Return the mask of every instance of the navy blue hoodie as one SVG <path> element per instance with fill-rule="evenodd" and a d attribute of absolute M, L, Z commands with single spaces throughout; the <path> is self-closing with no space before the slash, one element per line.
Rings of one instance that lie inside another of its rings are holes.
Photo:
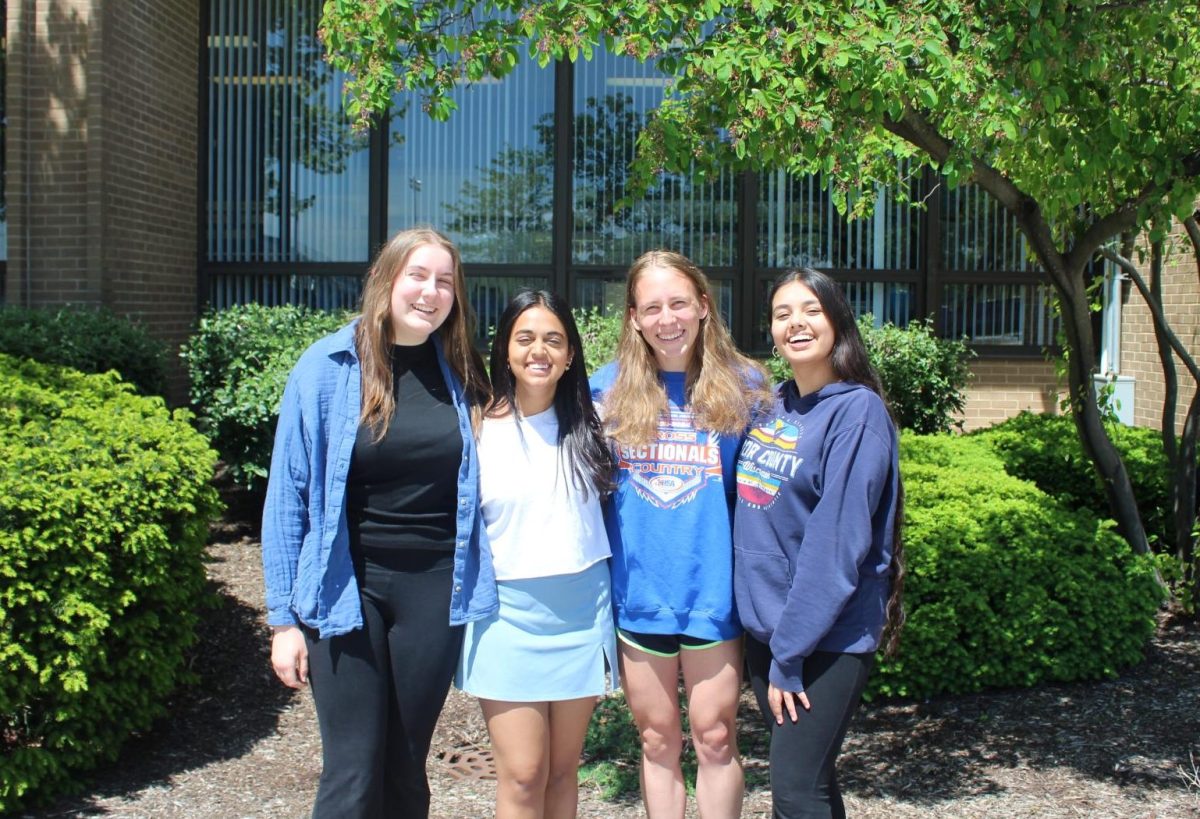
<path fill-rule="evenodd" d="M 734 586 L 738 613 L 746 631 L 771 648 L 770 681 L 781 690 L 803 691 L 803 661 L 815 651 L 862 653 L 876 650 L 885 621 L 899 476 L 897 432 L 882 400 L 873 391 L 854 382 L 836 382 L 801 397 L 793 380 L 776 387 L 772 410 L 756 422 L 744 440 L 738 460 L 734 544 Z"/>

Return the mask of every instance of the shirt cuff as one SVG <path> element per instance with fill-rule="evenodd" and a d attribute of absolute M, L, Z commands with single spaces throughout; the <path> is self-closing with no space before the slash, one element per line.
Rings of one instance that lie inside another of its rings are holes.
<path fill-rule="evenodd" d="M 796 693 L 804 692 L 803 675 L 804 658 L 800 658 L 785 665 L 772 658 L 769 673 L 769 682 L 780 690 Z"/>

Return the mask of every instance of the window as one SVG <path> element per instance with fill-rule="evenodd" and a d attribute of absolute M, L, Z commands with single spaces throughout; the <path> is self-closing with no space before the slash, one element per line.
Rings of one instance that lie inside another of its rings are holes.
<path fill-rule="evenodd" d="M 600 265 L 624 268 L 645 251 L 658 248 L 678 250 L 709 272 L 714 268 L 731 268 L 735 262 L 737 219 L 734 174 L 725 171 L 712 183 L 698 184 L 685 177 L 665 174 L 645 196 L 624 209 L 616 205 L 628 192 L 628 164 L 634 158 L 637 135 L 645 125 L 647 113 L 661 103 L 667 88 L 667 78 L 652 67 L 630 58 L 598 51 L 591 62 L 579 61 L 574 68 L 573 146 L 571 262 L 576 265 Z"/>
<path fill-rule="evenodd" d="M 460 107 L 446 123 L 434 122 L 422 112 L 419 95 L 409 92 L 398 96 L 390 131 L 388 154 L 388 234 L 416 224 L 431 224 L 446 232 L 459 246 L 466 264 L 550 264 L 553 221 L 554 164 L 554 66 L 543 69 L 527 60 L 502 81 L 489 80 L 461 87 L 452 93 Z"/>
<path fill-rule="evenodd" d="M 1054 344 L 1056 324 L 1048 287 L 1040 283 L 1040 273 L 1030 261 L 1025 239 L 1016 226 L 1015 218 L 1004 210 L 997 201 L 976 185 L 965 185 L 953 190 L 942 188 L 940 231 L 944 272 L 939 313 L 942 335 L 953 338 L 967 337 L 975 345 L 1022 346 L 1028 347 Z"/>
<path fill-rule="evenodd" d="M 205 254 L 208 262 L 364 262 L 368 256 L 368 136 L 354 132 L 341 110 L 342 78 L 324 62 L 315 32 L 322 5 L 320 0 L 265 0 L 258 2 L 211 0 L 208 45 L 208 225 Z"/>

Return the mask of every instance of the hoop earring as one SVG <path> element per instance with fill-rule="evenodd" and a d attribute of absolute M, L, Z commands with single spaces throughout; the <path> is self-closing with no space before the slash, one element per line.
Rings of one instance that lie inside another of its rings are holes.
<path fill-rule="evenodd" d="M 781 358 L 779 351 L 777 346 L 773 346 L 771 352 L 771 357 L 777 359 Z"/>

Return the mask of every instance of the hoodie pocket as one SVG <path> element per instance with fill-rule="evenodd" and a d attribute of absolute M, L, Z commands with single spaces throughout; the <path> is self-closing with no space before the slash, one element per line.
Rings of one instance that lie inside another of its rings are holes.
<path fill-rule="evenodd" d="M 736 604 L 743 627 L 755 637 L 766 642 L 774 631 L 792 585 L 792 570 L 789 562 L 784 555 L 752 552 L 734 548 L 734 580 Z"/>

